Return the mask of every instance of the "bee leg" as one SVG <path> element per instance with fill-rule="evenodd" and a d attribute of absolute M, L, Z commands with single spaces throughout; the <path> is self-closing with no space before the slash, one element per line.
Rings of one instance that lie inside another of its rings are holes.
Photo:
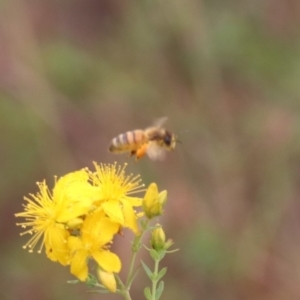
<path fill-rule="evenodd" d="M 136 153 L 135 149 L 134 151 L 133 149 L 130 153 L 130 157 L 135 155 Z"/>
<path fill-rule="evenodd" d="M 137 160 L 143 157 L 146 153 L 148 146 L 148 144 L 144 143 L 146 144 L 141 145 L 137 150 L 135 154 L 136 154 L 136 158 Z"/>

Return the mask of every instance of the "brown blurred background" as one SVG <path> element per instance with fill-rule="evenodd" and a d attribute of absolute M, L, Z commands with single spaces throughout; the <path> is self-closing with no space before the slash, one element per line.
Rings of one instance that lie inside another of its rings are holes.
<path fill-rule="evenodd" d="M 168 268 L 163 299 L 210 300 L 267 300 L 300 299 L 300 83 L 300 2 L 296 0 L 237 1 L 155 0 L 126 1 L 122 0 L 63 0 L 59 1 L 17 0 L 1 0 L 0 5 L 0 131 L 1 137 L 0 168 L 0 296 L 1 300 L 121 299 L 117 296 L 88 294 L 84 285 L 67 285 L 66 280 L 73 279 L 68 269 L 52 262 L 42 254 L 30 254 L 21 247 L 28 238 L 19 236 L 21 229 L 16 227 L 14 213 L 22 210 L 23 196 L 38 191 L 35 182 L 46 179 L 52 187 L 54 176 L 92 165 L 92 161 L 108 163 L 129 161 L 128 172 L 140 173 L 146 185 L 153 181 L 170 194 L 162 222 L 168 237 L 172 238 L 180 251 L 167 257 L 163 262 Z M 111 138 L 124 131 L 146 127 L 161 116 L 169 116 L 168 128 L 177 133 L 182 143 L 162 162 L 158 163 L 145 159 L 137 163 L 125 156 L 115 156 L 106 151 Z M 127 269 L 129 241 L 125 231 L 125 237 L 117 240 L 114 250 L 124 259 L 123 272 Z M 143 289 L 149 282 L 141 271 L 132 291 L 133 299 L 143 299 Z"/>

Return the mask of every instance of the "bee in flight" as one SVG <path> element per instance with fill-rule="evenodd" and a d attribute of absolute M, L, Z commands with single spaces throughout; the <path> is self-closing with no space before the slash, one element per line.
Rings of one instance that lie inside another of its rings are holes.
<path fill-rule="evenodd" d="M 112 139 L 109 149 L 110 152 L 115 153 L 119 153 L 130 152 L 131 156 L 135 155 L 138 160 L 146 154 L 153 160 L 161 160 L 165 157 L 166 151 L 171 151 L 175 148 L 177 140 L 175 135 L 171 132 L 163 127 L 163 126 L 167 119 L 165 116 L 164 118 L 158 119 L 154 124 L 154 125 L 143 130 L 137 129 L 132 131 L 128 131 L 119 135 Z"/>

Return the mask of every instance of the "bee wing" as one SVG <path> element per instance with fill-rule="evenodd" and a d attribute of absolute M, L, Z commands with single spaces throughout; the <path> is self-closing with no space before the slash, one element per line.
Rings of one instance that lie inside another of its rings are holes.
<path fill-rule="evenodd" d="M 156 161 L 160 160 L 160 161 L 164 159 L 166 154 L 166 150 L 163 147 L 159 146 L 156 142 L 150 142 L 146 151 L 146 152 L 150 159 Z"/>
<path fill-rule="evenodd" d="M 157 127 L 161 128 L 167 121 L 168 119 L 168 117 L 162 117 L 160 118 L 155 120 L 154 122 L 154 126 Z"/>

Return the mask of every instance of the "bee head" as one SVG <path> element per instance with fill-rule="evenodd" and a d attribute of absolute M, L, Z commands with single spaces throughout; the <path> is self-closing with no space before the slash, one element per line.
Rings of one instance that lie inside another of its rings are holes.
<path fill-rule="evenodd" d="M 166 129 L 165 134 L 163 140 L 164 143 L 167 149 L 172 150 L 174 150 L 176 143 L 176 138 L 174 134 L 167 130 Z"/>

